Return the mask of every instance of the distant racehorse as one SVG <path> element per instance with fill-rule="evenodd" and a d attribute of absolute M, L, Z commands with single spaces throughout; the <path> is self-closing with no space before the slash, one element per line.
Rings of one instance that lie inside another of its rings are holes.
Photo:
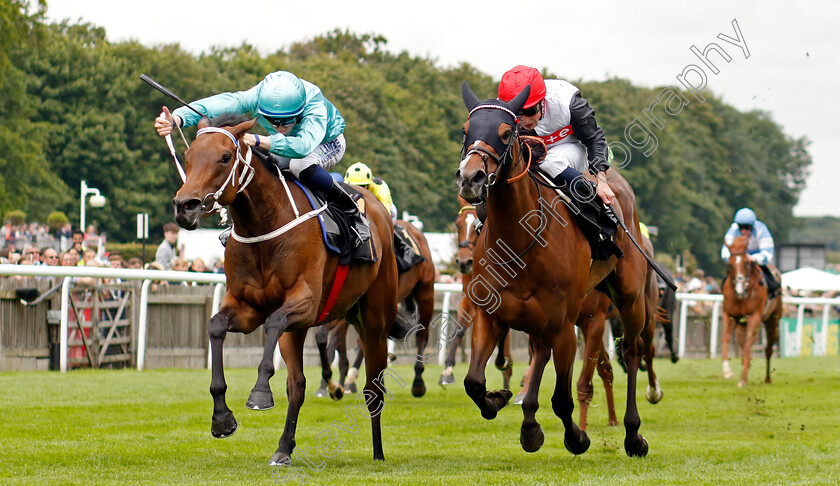
<path fill-rule="evenodd" d="M 742 387 L 747 384 L 753 345 L 762 322 L 764 323 L 767 339 L 765 350 L 766 362 L 766 370 L 765 383 L 771 383 L 770 364 L 774 345 L 778 340 L 779 321 L 783 313 L 782 297 L 780 295 L 768 300 L 768 292 L 763 273 L 758 264 L 752 261 L 746 250 L 749 238 L 745 236 L 738 236 L 728 247 L 731 254 L 728 263 L 728 272 L 722 287 L 724 298 L 723 309 L 725 317 L 722 341 L 723 375 L 727 380 L 733 376 L 729 361 L 728 351 L 733 329 L 737 328 L 737 340 L 741 349 L 742 369 L 738 386 Z M 773 268 L 777 281 L 781 282 L 781 275 Z"/>

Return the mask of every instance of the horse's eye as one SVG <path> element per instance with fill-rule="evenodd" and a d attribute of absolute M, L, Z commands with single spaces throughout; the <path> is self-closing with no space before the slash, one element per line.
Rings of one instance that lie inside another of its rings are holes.
<path fill-rule="evenodd" d="M 506 130 L 501 136 L 501 141 L 505 144 L 506 144 L 510 141 L 512 134 L 512 130 Z"/>
<path fill-rule="evenodd" d="M 232 158 L 232 154 L 228 152 L 227 152 L 223 154 L 221 158 L 221 162 L 222 164 L 226 164 L 229 163 Z"/>

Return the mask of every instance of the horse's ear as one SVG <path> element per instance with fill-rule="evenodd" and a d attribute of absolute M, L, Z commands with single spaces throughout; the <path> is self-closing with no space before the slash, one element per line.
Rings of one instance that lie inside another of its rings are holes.
<path fill-rule="evenodd" d="M 515 113 L 518 113 L 522 108 L 527 100 L 530 93 L 531 88 L 530 84 L 525 86 L 521 92 L 513 99 L 508 103 L 508 107 Z"/>
<path fill-rule="evenodd" d="M 198 121 L 197 127 L 200 129 L 208 127 L 210 125 L 210 121 L 208 117 L 204 116 Z"/>
<path fill-rule="evenodd" d="M 477 96 L 473 92 L 465 80 L 462 84 L 462 97 L 467 108 L 470 111 L 479 104 L 479 100 Z"/>
<path fill-rule="evenodd" d="M 237 139 L 239 138 L 253 128 L 257 121 L 255 117 L 254 119 L 241 123 L 232 128 L 231 130 L 234 135 Z"/>

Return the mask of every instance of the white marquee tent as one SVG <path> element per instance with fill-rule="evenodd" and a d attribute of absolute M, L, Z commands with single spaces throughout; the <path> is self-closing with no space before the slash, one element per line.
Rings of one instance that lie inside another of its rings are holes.
<path fill-rule="evenodd" d="M 813 268 L 808 267 L 804 267 L 782 274 L 782 286 L 796 290 L 819 291 L 840 291 L 840 275 L 834 274 Z"/>

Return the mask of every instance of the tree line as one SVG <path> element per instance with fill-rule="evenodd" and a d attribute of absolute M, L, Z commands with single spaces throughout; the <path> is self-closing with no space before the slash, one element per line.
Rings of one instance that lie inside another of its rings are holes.
<path fill-rule="evenodd" d="M 347 154 L 335 170 L 342 171 L 355 161 L 363 161 L 390 184 L 397 208 L 418 215 L 430 231 L 449 231 L 458 209 L 454 176 L 459 161 L 465 110 L 460 95 L 460 84 L 466 80 L 481 98 L 495 97 L 497 81 L 467 63 L 439 68 L 433 59 L 386 51 L 387 40 L 379 35 L 336 30 L 264 55 L 248 44 L 191 55 L 176 45 L 145 46 L 133 41 L 107 42 L 105 29 L 85 23 L 46 23 L 44 1 L 8 0 L 0 5 L 0 113 L 0 214 L 23 209 L 31 219 L 44 221 L 53 210 L 63 211 L 77 224 L 80 181 L 100 189 L 109 201 L 103 209 L 88 210 L 87 221 L 93 221 L 115 241 L 134 241 L 136 212 L 149 212 L 152 233 L 159 237 L 163 223 L 171 221 L 171 199 L 181 183 L 166 146 L 153 129 L 153 120 L 163 107 L 174 103 L 138 79 L 141 73 L 148 74 L 187 100 L 251 87 L 271 71 L 287 70 L 320 86 L 346 119 Z M 659 252 L 675 254 L 688 250 L 705 269 L 720 270 L 719 251 L 722 237 L 736 209 L 751 205 L 780 241 L 795 225 L 792 210 L 804 185 L 810 161 L 806 139 L 787 136 L 765 111 L 740 112 L 709 93 L 704 103 L 687 103 L 676 116 L 658 115 L 664 127 L 654 128 L 642 112 L 666 87 L 644 88 L 619 78 L 599 82 L 572 80 L 591 103 L 610 141 L 627 141 L 627 128 L 638 118 L 656 139 L 656 150 L 639 143 L 625 143 L 631 162 L 621 170 L 636 192 L 642 220 L 660 229 L 654 241 Z M 630 127 L 631 142 L 645 136 L 644 127 Z M 195 128 L 185 130 L 188 141 L 195 135 Z"/>

